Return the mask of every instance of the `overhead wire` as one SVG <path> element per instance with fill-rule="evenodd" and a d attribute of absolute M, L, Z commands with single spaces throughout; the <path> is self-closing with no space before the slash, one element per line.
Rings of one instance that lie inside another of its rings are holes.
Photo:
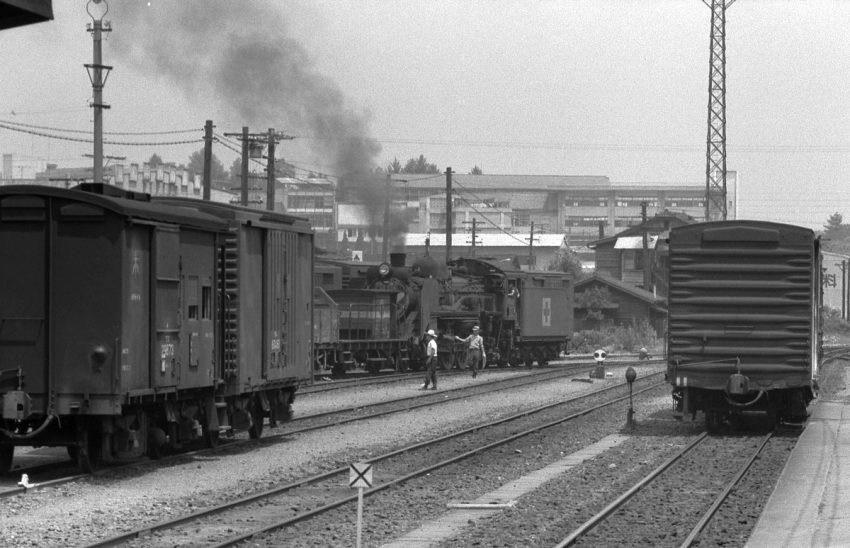
<path fill-rule="evenodd" d="M 67 133 L 92 134 L 92 130 L 82 130 L 62 128 L 29 124 L 13 121 L 0 119 L 0 123 L 19 126 L 20 127 L 50 131 L 57 131 Z M 158 131 L 138 132 L 103 132 L 104 135 L 124 135 L 129 136 L 152 135 L 169 135 L 176 134 L 191 133 L 203 131 L 203 128 L 192 128 L 192 129 Z"/>
<path fill-rule="evenodd" d="M 467 200 L 463 197 L 459 195 L 458 197 L 463 201 L 474 211 L 480 215 L 485 221 L 493 226 L 503 233 L 509 236 L 524 245 L 528 245 L 528 242 L 523 241 L 514 234 L 506 231 L 504 228 L 498 225 L 488 218 L 485 214 L 480 211 L 473 205 Z"/>
<path fill-rule="evenodd" d="M 84 139 L 51 134 L 24 128 L 12 126 L 4 123 L 0 123 L 0 128 L 7 129 L 11 131 L 19 132 L 52 139 L 85 143 L 93 143 L 94 139 Z M 177 141 L 143 142 L 137 142 L 115 141 L 104 140 L 103 144 L 119 146 L 168 146 L 203 142 L 203 137 L 198 139 Z"/>

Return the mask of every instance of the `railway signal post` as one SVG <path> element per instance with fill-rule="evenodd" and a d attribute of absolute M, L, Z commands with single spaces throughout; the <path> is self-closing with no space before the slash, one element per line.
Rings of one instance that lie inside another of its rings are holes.
<path fill-rule="evenodd" d="M 634 426 L 633 392 L 633 384 L 636 379 L 636 372 L 632 367 L 628 367 L 625 374 L 627 383 L 629 384 L 629 403 L 630 401 L 627 417 L 627 424 L 630 428 Z"/>

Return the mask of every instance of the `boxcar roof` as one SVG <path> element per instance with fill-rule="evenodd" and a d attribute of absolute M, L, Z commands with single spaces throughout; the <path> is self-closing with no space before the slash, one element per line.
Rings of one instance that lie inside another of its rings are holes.
<path fill-rule="evenodd" d="M 200 200 L 191 198 L 169 197 L 154 196 L 151 200 L 158 203 L 168 204 L 192 209 L 212 215 L 224 220 L 246 224 L 273 226 L 286 225 L 289 230 L 307 233 L 312 231 L 308 219 L 277 212 L 246 207 L 239 205 Z"/>
<path fill-rule="evenodd" d="M 188 226 L 209 230 L 224 231 L 228 228 L 227 224 L 217 217 L 202 212 L 149 201 L 144 194 L 130 193 L 123 196 L 103 194 L 74 188 L 70 189 L 37 185 L 9 185 L 0 187 L 0 199 L 7 196 L 33 196 L 62 199 L 97 206 L 128 218 Z"/>

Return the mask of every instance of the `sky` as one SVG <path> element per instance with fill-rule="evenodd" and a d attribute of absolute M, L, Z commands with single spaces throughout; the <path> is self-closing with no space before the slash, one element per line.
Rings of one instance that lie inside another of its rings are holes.
<path fill-rule="evenodd" d="M 168 162 L 184 163 L 200 147 L 204 120 L 212 120 L 222 140 L 213 151 L 227 168 L 236 158 L 236 140 L 225 138 L 247 126 L 253 134 L 273 128 L 295 138 L 278 144 L 278 155 L 303 170 L 338 176 L 424 155 L 430 163 L 465 174 L 477 166 L 486 174 L 605 175 L 615 184 L 705 184 L 709 59 L 711 9 L 701 0 L 313 0 L 106 0 L 112 29 L 103 42 L 103 64 L 114 66 L 104 87 L 104 122 L 105 154 L 141 163 L 155 153 Z M 850 0 L 736 0 L 726 10 L 727 169 L 739 174 L 738 217 L 786 222 L 820 229 L 835 212 L 850 220 L 850 118 Z M 15 155 L 14 176 L 31 176 L 48 163 L 89 167 L 92 144 L 69 139 L 90 139 L 92 87 L 83 64 L 92 62 L 91 19 L 83 0 L 53 0 L 55 20 L 0 32 L 5 73 L 0 82 L 0 125 L 15 123 L 18 131 L 0 127 L 0 153 Z"/>

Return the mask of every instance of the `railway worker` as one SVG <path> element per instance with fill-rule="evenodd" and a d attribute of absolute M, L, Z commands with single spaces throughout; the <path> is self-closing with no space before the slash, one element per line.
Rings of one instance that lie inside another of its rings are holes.
<path fill-rule="evenodd" d="M 483 338 L 479 333 L 481 328 L 477 325 L 472 328 L 472 333 L 466 338 L 462 338 L 455 336 L 456 340 L 466 343 L 467 347 L 467 364 L 472 370 L 472 377 L 476 378 L 479 366 L 483 368 L 486 359 L 486 355 L 483 344 Z"/>
<path fill-rule="evenodd" d="M 426 349 L 426 369 L 424 383 L 420 389 L 420 390 L 424 390 L 428 388 L 430 382 L 432 391 L 437 389 L 437 380 L 436 373 L 438 358 L 438 349 L 436 339 L 436 334 L 433 329 L 429 329 L 425 335 L 427 340 Z"/>

